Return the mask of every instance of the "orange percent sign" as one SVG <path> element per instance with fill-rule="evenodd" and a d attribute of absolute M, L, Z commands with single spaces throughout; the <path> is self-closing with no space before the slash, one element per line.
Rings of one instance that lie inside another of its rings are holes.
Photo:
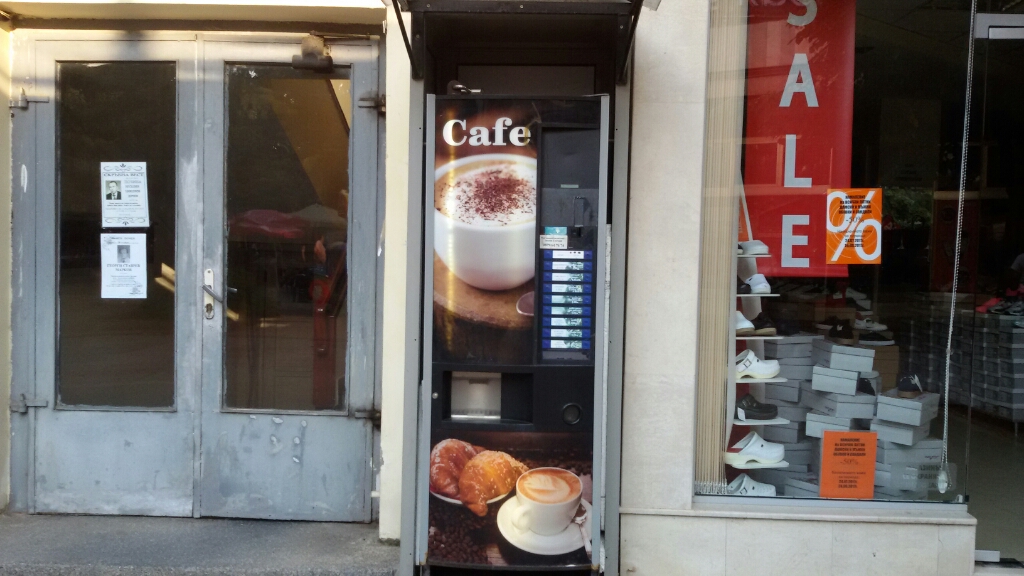
<path fill-rule="evenodd" d="M 882 189 L 829 189 L 827 197 L 827 231 L 826 238 L 827 258 L 828 264 L 880 264 L 882 247 L 881 242 L 882 229 L 881 222 Z"/>

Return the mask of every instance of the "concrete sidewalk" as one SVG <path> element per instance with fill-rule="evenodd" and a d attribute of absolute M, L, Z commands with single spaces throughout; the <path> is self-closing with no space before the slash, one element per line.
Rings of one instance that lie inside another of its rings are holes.
<path fill-rule="evenodd" d="M 397 572 L 399 548 L 379 542 L 376 524 L 356 524 L 210 519 L 79 516 L 47 516 L 3 515 L 0 519 L 0 575 L 68 575 L 75 576 L 140 575 L 203 575 L 290 576 L 295 575 L 392 576 Z"/>

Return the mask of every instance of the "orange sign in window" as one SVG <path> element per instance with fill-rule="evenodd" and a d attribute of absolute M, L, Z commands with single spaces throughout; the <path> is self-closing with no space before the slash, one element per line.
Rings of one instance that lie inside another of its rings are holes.
<path fill-rule="evenodd" d="M 873 499 L 877 443 L 877 433 L 862 431 L 825 431 L 821 446 L 822 453 L 821 472 L 819 482 L 821 498 Z"/>
<path fill-rule="evenodd" d="M 882 206 L 882 189 L 829 189 L 827 196 L 827 207 L 826 260 L 828 264 L 881 264 Z"/>

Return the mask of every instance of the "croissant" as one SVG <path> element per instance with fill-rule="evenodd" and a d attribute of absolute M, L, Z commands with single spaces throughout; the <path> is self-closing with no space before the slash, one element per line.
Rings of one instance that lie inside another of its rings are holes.
<path fill-rule="evenodd" d="M 470 460 L 484 449 L 460 440 L 450 439 L 445 439 L 435 445 L 430 454 L 429 477 L 431 491 L 444 496 L 455 499 L 459 498 L 459 480 L 465 466 Z"/>
<path fill-rule="evenodd" d="M 498 451 L 482 451 L 467 463 L 459 480 L 459 499 L 472 511 L 480 517 L 487 515 L 487 502 L 496 497 L 509 493 L 515 485 L 519 477 L 529 470 L 526 466 L 506 453 Z"/>

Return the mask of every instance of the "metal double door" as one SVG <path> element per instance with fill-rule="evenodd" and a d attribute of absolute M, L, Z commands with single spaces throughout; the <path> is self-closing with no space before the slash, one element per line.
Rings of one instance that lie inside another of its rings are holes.
<path fill-rule="evenodd" d="M 14 379 L 13 508 L 40 513 L 128 514 L 348 521 L 370 521 L 375 405 L 376 240 L 380 222 L 377 182 L 378 113 L 372 104 L 377 91 L 377 46 L 369 41 L 330 46 L 334 67 L 318 73 L 289 66 L 299 49 L 300 36 L 150 34 L 124 41 L 118 34 L 18 32 L 14 37 L 14 116 Z M 108 211 L 138 211 L 138 178 L 108 178 L 120 164 L 142 166 L 149 221 L 144 225 L 111 225 Z M 132 274 L 117 272 L 134 261 L 143 298 L 104 297 Z"/>

